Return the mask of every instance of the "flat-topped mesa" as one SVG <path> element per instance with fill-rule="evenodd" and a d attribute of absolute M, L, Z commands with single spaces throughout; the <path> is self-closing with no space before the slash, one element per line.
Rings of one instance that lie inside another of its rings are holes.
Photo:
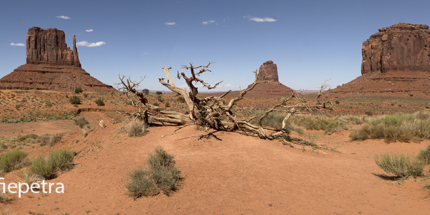
<path fill-rule="evenodd" d="M 412 24 L 400 22 L 389 27 L 380 28 L 378 33 L 372 35 L 367 41 L 363 42 L 362 51 L 362 62 L 361 73 L 364 74 L 378 72 L 384 73 L 392 71 L 404 71 L 408 72 L 417 71 L 430 71 L 430 30 L 428 25 Z"/>
<path fill-rule="evenodd" d="M 259 69 L 260 73 L 258 77 L 257 76 L 257 81 L 266 81 L 279 82 L 278 78 L 278 74 L 277 65 L 272 62 L 274 61 L 270 60 L 265 62 L 261 65 Z"/>
<path fill-rule="evenodd" d="M 27 58 L 26 60 L 27 64 L 39 64 L 62 65 L 67 65 L 81 67 L 77 50 L 76 45 L 76 38 L 74 35 L 73 42 L 73 50 L 70 50 L 65 41 L 65 35 L 64 31 L 59 30 L 55 28 L 42 29 L 38 27 L 33 27 L 28 30 L 26 38 L 26 44 L 27 42 L 26 50 Z"/>

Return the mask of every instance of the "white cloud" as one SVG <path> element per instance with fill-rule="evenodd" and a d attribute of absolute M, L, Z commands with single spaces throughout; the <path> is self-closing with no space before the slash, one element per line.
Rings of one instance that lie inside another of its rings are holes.
<path fill-rule="evenodd" d="M 175 25 L 177 23 L 173 22 L 167 22 L 163 24 L 171 26 L 169 25 Z"/>
<path fill-rule="evenodd" d="M 205 25 L 210 24 L 216 22 L 214 20 L 210 20 L 208 21 L 203 21 L 202 23 Z"/>
<path fill-rule="evenodd" d="M 10 43 L 11 46 L 25 46 L 25 44 L 21 43 Z"/>
<path fill-rule="evenodd" d="M 245 19 L 247 19 L 251 21 L 260 22 L 275 22 L 278 20 L 276 19 L 275 19 L 267 17 L 262 18 L 256 17 L 252 17 L 248 15 L 249 16 L 244 16 Z"/>
<path fill-rule="evenodd" d="M 72 19 L 70 17 L 66 16 L 56 16 L 56 18 L 65 19 L 65 20 Z"/>
<path fill-rule="evenodd" d="M 88 30 L 84 30 L 87 32 L 93 32 L 93 29 L 86 29 Z"/>
<path fill-rule="evenodd" d="M 92 47 L 96 47 L 100 46 L 107 43 L 104 43 L 106 42 L 101 41 L 94 43 L 89 43 L 86 41 L 79 41 L 81 42 L 77 42 L 76 45 L 79 46 Z"/>

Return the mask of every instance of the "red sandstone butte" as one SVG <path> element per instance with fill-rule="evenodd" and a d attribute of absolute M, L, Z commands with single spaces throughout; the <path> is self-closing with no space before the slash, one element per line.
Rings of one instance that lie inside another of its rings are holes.
<path fill-rule="evenodd" d="M 430 96 L 430 30 L 428 25 L 412 24 L 400 22 L 389 27 L 380 28 L 378 33 L 372 35 L 368 40 L 363 42 L 362 51 L 362 57 L 361 76 L 348 83 L 329 91 L 327 95 L 336 97 L 369 95 L 381 96 L 411 96 L 426 97 Z"/>
<path fill-rule="evenodd" d="M 293 92 L 293 90 L 279 82 L 278 78 L 278 74 L 277 65 L 272 62 L 274 61 L 269 60 L 264 63 L 260 66 L 259 70 L 259 74 L 257 78 L 258 83 L 254 88 L 245 95 L 245 97 L 278 97 L 285 96 L 283 97 L 290 96 Z M 251 86 L 249 84 L 248 88 Z"/>
<path fill-rule="evenodd" d="M 33 27 L 28 30 L 26 38 L 26 53 L 27 55 L 26 64 L 19 67 L 9 74 L 0 79 L 0 89 L 40 90 L 45 90 L 68 91 L 66 92 L 74 91 L 77 87 L 81 87 L 83 91 L 102 92 L 111 92 L 116 91 L 112 86 L 104 84 L 82 69 L 76 46 L 76 36 L 73 37 L 73 50 L 70 49 L 65 42 L 65 32 L 54 28 L 42 29 L 38 27 Z"/>

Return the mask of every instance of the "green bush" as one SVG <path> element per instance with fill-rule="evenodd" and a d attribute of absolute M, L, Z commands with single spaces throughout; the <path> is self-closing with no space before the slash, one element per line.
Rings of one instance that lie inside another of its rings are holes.
<path fill-rule="evenodd" d="M 159 104 L 157 103 L 153 103 L 154 106 L 159 106 Z"/>
<path fill-rule="evenodd" d="M 89 123 L 85 118 L 86 117 L 81 117 L 77 119 L 74 119 L 75 123 L 75 125 L 79 125 L 80 128 L 83 128 L 86 124 L 90 124 Z"/>
<path fill-rule="evenodd" d="M 56 176 L 53 169 L 48 163 L 44 156 L 42 154 L 35 159 L 33 161 L 28 170 L 30 173 L 39 175 L 45 179 L 47 179 L 47 180 L 55 178 Z"/>
<path fill-rule="evenodd" d="M 157 100 L 160 102 L 164 102 L 164 100 L 161 96 L 160 94 L 158 97 L 157 95 Z"/>
<path fill-rule="evenodd" d="M 161 91 L 157 91 L 156 93 L 157 95 L 161 95 L 163 93 Z"/>
<path fill-rule="evenodd" d="M 343 122 L 338 120 L 334 120 L 327 125 L 325 129 L 325 133 L 330 135 L 334 133 L 335 132 L 342 130 L 348 130 L 348 126 Z"/>
<path fill-rule="evenodd" d="M 375 155 L 374 157 L 375 163 L 387 173 L 391 173 L 401 178 L 407 178 L 410 176 L 417 177 L 423 175 L 423 170 L 425 166 L 425 162 L 413 156 L 409 155 L 400 154 L 400 155 L 396 154 L 392 154 L 386 153 L 387 154 Z"/>
<path fill-rule="evenodd" d="M 165 107 L 170 107 L 170 103 L 168 102 L 166 102 L 165 105 Z"/>
<path fill-rule="evenodd" d="M 15 150 L 7 152 L 0 157 L 0 169 L 6 173 L 14 170 L 19 169 L 23 167 L 27 164 L 27 152 L 19 150 Z"/>
<path fill-rule="evenodd" d="M 144 95 L 148 95 L 149 93 L 149 89 L 143 89 L 142 92 Z"/>
<path fill-rule="evenodd" d="M 408 142 L 412 140 L 416 141 L 420 141 L 424 139 L 430 139 L 430 119 L 422 119 L 423 115 L 417 114 L 410 114 L 398 113 L 396 114 L 388 115 L 384 117 L 379 117 L 372 120 L 368 125 L 364 125 L 360 130 L 352 132 L 350 136 L 351 140 L 379 139 L 383 139 L 387 142 L 396 142 L 394 141 Z"/>
<path fill-rule="evenodd" d="M 35 174 L 42 176 L 43 178 L 47 180 L 55 178 L 60 173 L 63 171 L 67 171 L 71 168 L 71 164 L 74 158 L 75 154 L 74 152 L 67 148 L 62 148 L 64 149 L 54 150 L 50 152 L 47 158 L 41 155 L 36 158 L 28 169 L 29 172 Z"/>
<path fill-rule="evenodd" d="M 178 185 L 180 178 L 181 171 L 175 167 L 174 157 L 166 152 L 160 147 L 155 149 L 155 153 L 150 155 L 147 161 L 149 165 L 149 169 L 145 170 L 141 169 L 136 169 L 129 173 L 130 179 L 126 185 L 127 190 L 129 195 L 137 198 L 143 196 L 151 196 L 159 194 L 159 189 L 163 190 L 166 195 L 170 195 L 172 191 L 179 189 Z"/>
<path fill-rule="evenodd" d="M 155 182 L 150 176 L 149 172 L 140 168 L 141 169 L 136 169 L 129 173 L 128 174 L 130 178 L 129 182 L 126 184 L 126 188 L 129 195 L 135 198 L 138 198 L 143 196 L 147 197 L 150 196 L 154 196 L 158 194 L 160 192 L 155 183 Z"/>
<path fill-rule="evenodd" d="M 76 94 L 82 93 L 83 91 L 81 87 L 79 87 L 75 89 L 74 92 Z"/>
<path fill-rule="evenodd" d="M 99 98 L 100 99 L 95 100 L 95 102 L 97 105 L 98 106 L 105 106 L 105 104 L 103 100 Z"/>
<path fill-rule="evenodd" d="M 28 139 L 37 139 L 38 137 L 38 135 L 34 134 L 30 134 L 23 136 L 19 138 L 18 137 L 18 141 L 22 142 L 27 140 Z"/>
<path fill-rule="evenodd" d="M 83 95 L 86 99 L 88 96 L 88 94 L 87 93 L 83 93 Z"/>
<path fill-rule="evenodd" d="M 421 160 L 427 164 L 430 164 L 430 145 L 428 145 L 427 149 L 423 150 L 421 150 L 417 157 Z"/>
<path fill-rule="evenodd" d="M 291 118 L 291 122 L 296 125 L 301 126 L 307 129 L 308 130 L 325 130 L 327 126 L 328 125 L 335 120 L 325 117 L 321 116 L 305 115 L 293 115 Z"/>
<path fill-rule="evenodd" d="M 69 102 L 72 104 L 81 104 L 81 99 L 80 98 L 76 96 L 73 96 L 69 98 Z"/>

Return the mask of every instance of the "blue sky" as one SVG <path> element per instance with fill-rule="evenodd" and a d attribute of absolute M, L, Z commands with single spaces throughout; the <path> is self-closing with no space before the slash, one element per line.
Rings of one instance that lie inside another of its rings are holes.
<path fill-rule="evenodd" d="M 253 82 L 254 77 L 252 72 L 267 60 L 273 60 L 278 67 L 280 82 L 294 89 L 317 89 L 324 80 L 332 78 L 329 82 L 332 88 L 352 80 L 361 75 L 361 54 L 362 42 L 366 40 L 380 28 L 403 22 L 418 24 L 430 24 L 430 1 L 369 1 L 365 0 L 313 1 L 241 1 L 237 0 L 217 1 L 198 0 L 194 1 L 122 1 L 116 0 L 94 1 L 64 1 L 21 1 L 1 0 L 0 5 L 0 77 L 7 75 L 20 65 L 25 64 L 26 54 L 25 46 L 15 46 L 20 43 L 25 44 L 25 37 L 29 28 L 36 26 L 43 28 L 56 28 L 66 32 L 66 42 L 71 48 L 74 34 L 82 46 L 78 47 L 82 68 L 99 80 L 110 85 L 118 82 L 118 73 L 129 76 L 136 80 L 140 77 L 147 76 L 140 87 L 155 90 L 166 90 L 156 79 L 166 76 L 161 68 L 165 65 L 172 68 L 171 72 L 175 76 L 177 70 L 182 71 L 180 66 L 192 62 L 196 65 L 206 64 L 210 61 L 215 63 L 211 66 L 213 73 L 203 74 L 202 79 L 213 84 L 224 79 L 217 91 L 244 89 Z M 185 85 L 183 81 L 176 80 L 175 85 Z"/>

